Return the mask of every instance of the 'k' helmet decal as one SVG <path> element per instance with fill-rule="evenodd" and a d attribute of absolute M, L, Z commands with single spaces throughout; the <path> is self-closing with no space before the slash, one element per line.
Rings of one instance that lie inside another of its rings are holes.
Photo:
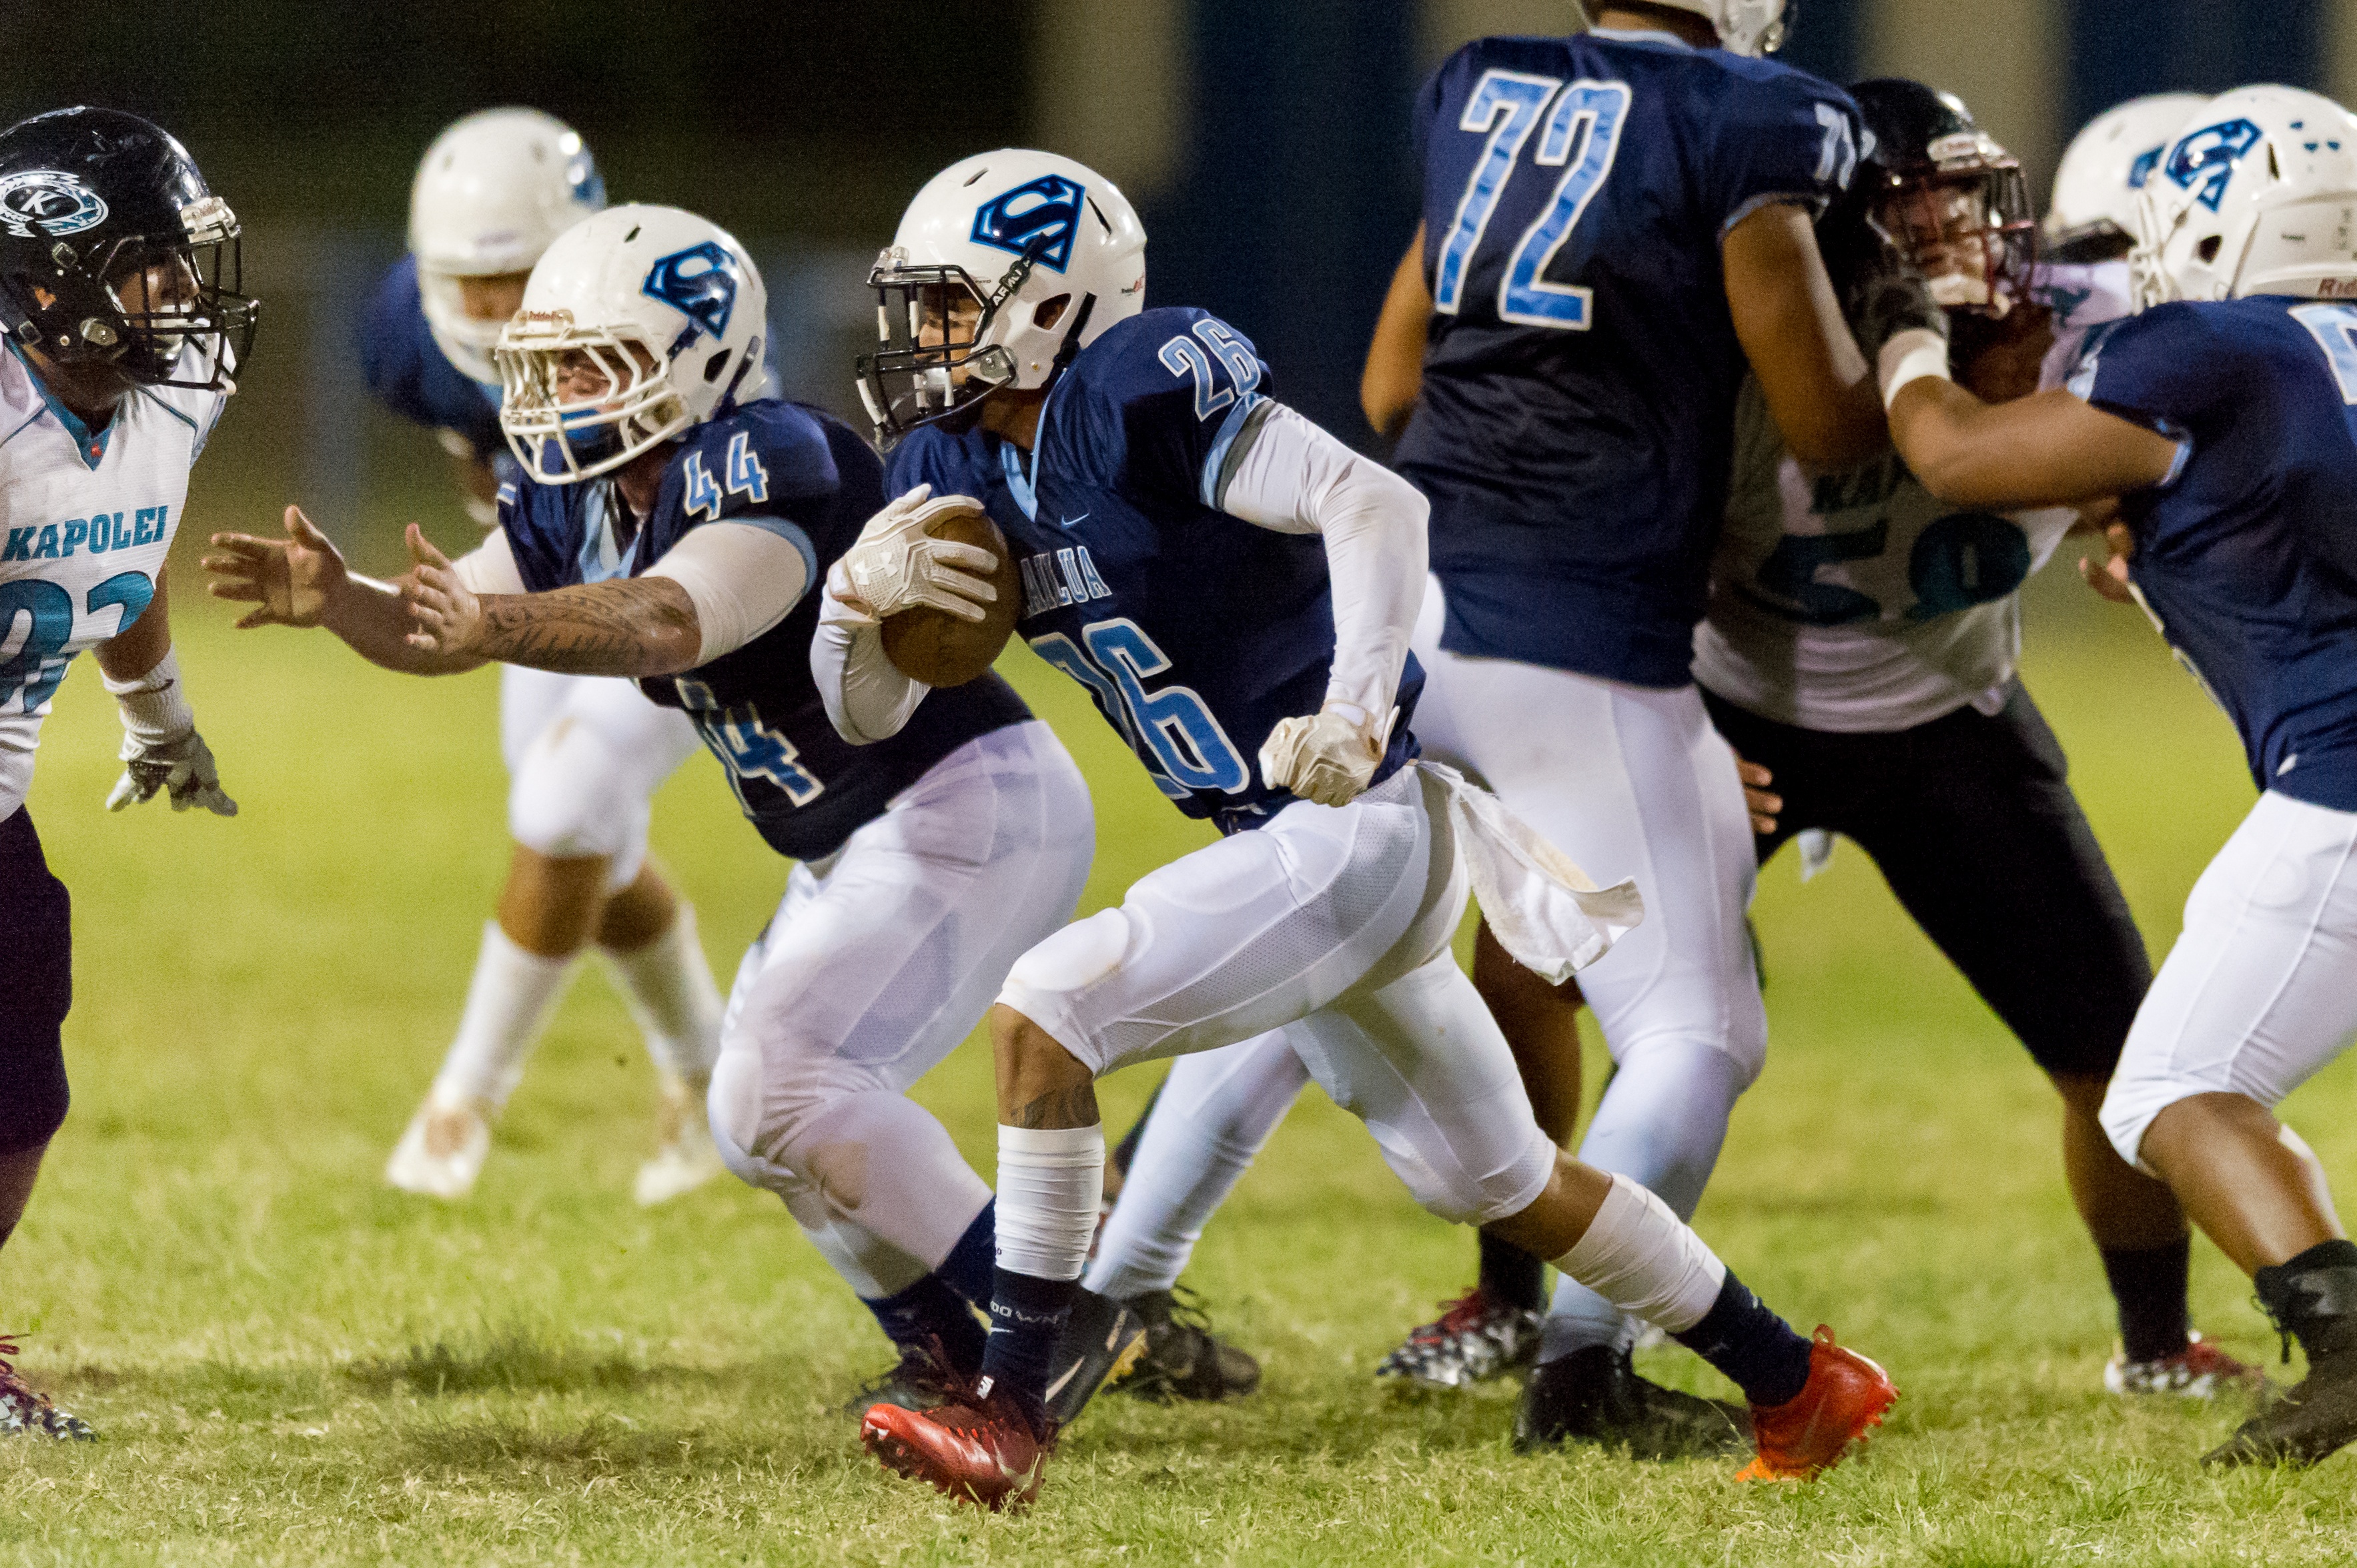
<path fill-rule="evenodd" d="M 2191 190 L 2200 186 L 2196 199 L 2212 212 L 2219 211 L 2236 165 L 2263 137 L 2262 130 L 2248 119 L 2238 119 L 2204 128 L 2181 137 L 2169 153 L 2166 175 L 2180 188 Z"/>
<path fill-rule="evenodd" d="M 1006 192 L 978 209 L 972 234 L 974 242 L 1018 254 L 1035 254 L 1039 263 L 1061 274 L 1069 266 L 1078 230 L 1084 194 L 1082 185 L 1052 173 Z"/>
<path fill-rule="evenodd" d="M 674 357 L 690 345 L 701 331 L 717 339 L 726 332 L 740 283 L 737 263 L 726 249 L 716 242 L 708 241 L 659 259 L 649 272 L 641 293 L 677 309 L 689 317 L 690 324 L 668 350 Z"/>

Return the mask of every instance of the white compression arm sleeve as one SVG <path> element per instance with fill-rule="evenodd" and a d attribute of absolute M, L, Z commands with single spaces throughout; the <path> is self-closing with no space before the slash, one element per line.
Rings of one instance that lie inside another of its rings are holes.
<path fill-rule="evenodd" d="M 724 520 L 693 529 L 643 575 L 668 577 L 682 585 L 696 612 L 701 639 L 698 664 L 706 663 L 741 647 L 775 627 L 797 604 L 810 585 L 810 564 L 802 548 L 776 532 L 758 525 Z"/>
<path fill-rule="evenodd" d="M 493 528 L 480 546 L 453 563 L 454 569 L 462 583 L 474 594 L 517 595 L 527 591 L 513 559 L 510 542 L 503 529 Z"/>
<path fill-rule="evenodd" d="M 1269 403 L 1254 413 L 1237 445 L 1249 443 L 1240 458 L 1232 457 L 1217 499 L 1222 510 L 1275 532 L 1321 534 L 1329 568 L 1337 643 L 1326 701 L 1353 704 L 1379 725 L 1394 705 L 1413 628 L 1426 591 L 1428 503 L 1394 473 L 1349 449 L 1315 424 L 1282 404 Z"/>
<path fill-rule="evenodd" d="M 889 738 L 905 726 L 931 688 L 906 676 L 888 661 L 882 646 L 881 622 L 845 601 L 849 590 L 847 574 L 839 560 L 829 571 L 811 658 L 813 677 L 833 726 L 851 744 L 866 745 Z"/>

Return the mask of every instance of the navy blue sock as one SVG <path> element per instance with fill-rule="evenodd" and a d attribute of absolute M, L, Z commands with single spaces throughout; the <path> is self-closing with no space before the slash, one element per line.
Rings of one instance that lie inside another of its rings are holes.
<path fill-rule="evenodd" d="M 932 1351 L 936 1347 L 953 1370 L 969 1375 L 978 1370 L 983 1359 L 986 1335 L 967 1302 L 935 1272 L 888 1298 L 862 1298 L 897 1348 Z"/>
<path fill-rule="evenodd" d="M 1478 1282 L 1484 1294 L 1493 1301 L 1508 1306 L 1543 1312 L 1547 1305 L 1544 1261 L 1484 1230 L 1478 1232 L 1480 1267 Z"/>
<path fill-rule="evenodd" d="M 935 1271 L 935 1275 L 978 1309 L 987 1311 L 992 1291 L 995 1257 L 995 1198 L 986 1203 Z"/>
<path fill-rule="evenodd" d="M 1036 1430 L 1045 1432 L 1047 1387 L 1053 1373 L 1054 1355 L 1079 1287 L 1077 1281 L 1049 1281 L 996 1267 L 988 1337 L 982 1368 L 994 1391 L 1004 1390 L 1012 1394 Z"/>
<path fill-rule="evenodd" d="M 1762 1305 L 1729 1269 L 1713 1307 L 1692 1328 L 1671 1336 L 1736 1382 L 1753 1407 L 1770 1408 L 1795 1399 L 1808 1380 L 1812 1353 L 1811 1343 Z"/>
<path fill-rule="evenodd" d="M 2149 1250 L 2102 1251 L 2100 1256 L 2115 1300 L 2125 1354 L 2130 1362 L 2147 1362 L 2178 1355 L 2188 1349 L 2190 1325 L 2187 1305 L 2190 1235 Z"/>

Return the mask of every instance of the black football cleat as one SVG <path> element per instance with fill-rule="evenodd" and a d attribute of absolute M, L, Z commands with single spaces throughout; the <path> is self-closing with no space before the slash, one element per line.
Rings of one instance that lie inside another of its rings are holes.
<path fill-rule="evenodd" d="M 1058 1429 L 1070 1426 L 1102 1386 L 1125 1375 L 1146 1350 L 1147 1326 L 1138 1315 L 1125 1305 L 1082 1287 L 1076 1290 L 1071 1315 L 1058 1342 L 1046 1396 L 1048 1416 Z"/>
<path fill-rule="evenodd" d="M 937 1341 L 899 1346 L 900 1359 L 895 1366 L 862 1385 L 842 1410 L 856 1418 L 880 1403 L 911 1411 L 924 1411 L 945 1405 L 970 1389 L 975 1374 L 960 1372 L 950 1362 Z"/>
<path fill-rule="evenodd" d="M 1608 1346 L 1587 1347 L 1534 1369 L 1516 1410 L 1512 1441 L 1516 1452 L 1531 1453 L 1583 1441 L 1626 1451 L 1639 1460 L 1660 1461 L 1747 1454 L 1751 1450 L 1749 1412 L 1743 1406 L 1704 1399 L 1662 1387 L 1636 1374 L 1631 1352 Z"/>
<path fill-rule="evenodd" d="M 1125 1374 L 1107 1381 L 1114 1391 L 1158 1402 L 1172 1401 L 1212 1402 L 1249 1395 L 1257 1389 L 1262 1372 L 1256 1359 L 1216 1337 L 1193 1294 L 1181 1288 L 1145 1294 L 1122 1304 L 1146 1326 L 1144 1349 Z"/>
<path fill-rule="evenodd" d="M 2299 1384 L 2273 1400 L 2239 1427 L 2228 1441 L 2202 1456 L 2205 1466 L 2274 1465 L 2307 1466 L 2319 1461 L 2357 1438 L 2357 1348 L 2311 1360 L 2307 1377 Z"/>

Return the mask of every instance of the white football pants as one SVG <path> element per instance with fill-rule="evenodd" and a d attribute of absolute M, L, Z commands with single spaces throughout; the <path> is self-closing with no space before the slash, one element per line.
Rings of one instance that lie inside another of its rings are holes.
<path fill-rule="evenodd" d="M 632 680 L 562 674 L 504 664 L 501 668 L 501 746 L 511 779 L 509 800 L 510 833 L 516 843 L 549 858 L 610 857 L 607 890 L 617 891 L 635 880 L 645 860 L 652 795 L 701 745 L 694 727 L 683 713 L 650 702 Z"/>
<path fill-rule="evenodd" d="M 1468 659 L 1439 649 L 1443 595 L 1434 580 L 1413 643 L 1428 680 L 1412 724 L 1427 755 L 1474 776 L 1602 885 L 1634 876 L 1645 899 L 1645 920 L 1577 978 L 1618 1068 L 1579 1151 L 1587 1163 L 1635 1178 L 1690 1219 L 1720 1150 L 1734 1102 L 1765 1064 L 1766 1020 L 1743 919 L 1757 879 L 1754 845 L 1732 752 L 1711 726 L 1696 688 L 1654 691 L 1508 660 Z M 1226 1171 L 1220 1151 L 1259 1146 L 1278 1119 L 1229 1097 L 1186 1096 L 1168 1101 L 1157 1106 L 1090 1278 L 1158 1278 L 1201 1230 L 1206 1190 L 1223 1197 L 1242 1170 Z M 1590 1344 L 1626 1342 L 1637 1326 L 1599 1296 L 1566 1278 L 1559 1282 L 1544 1354 L 1551 1359 Z M 1236 1069 L 1274 1084 L 1282 1065 L 1262 1061 Z M 1166 1115 L 1193 1122 L 1157 1137 Z M 1275 1049 L 1260 1041 L 1238 1052 Z"/>
<path fill-rule="evenodd" d="M 2136 1164 L 2144 1134 L 2162 1110 L 2181 1100 L 2206 1093 L 2238 1093 L 2271 1109 L 2343 1051 L 2357 1030 L 2357 816 L 2270 792 L 2264 794 L 2197 882 L 2185 908 L 2183 928 L 2136 1015 L 2100 1115 L 2120 1157 Z"/>
<path fill-rule="evenodd" d="M 1421 1204 L 1444 1219 L 1478 1224 L 1522 1211 L 1544 1189 L 1556 1154 L 1536 1124 L 1508 1046 L 1449 950 L 1468 895 L 1441 786 L 1409 768 L 1341 809 L 1294 802 L 1261 829 L 1232 835 L 1151 873 L 1130 888 L 1123 904 L 1065 929 L 1019 960 L 1000 995 L 1099 1075 L 1135 1062 L 1206 1051 L 1276 1031 L 1329 1097 L 1367 1122 L 1386 1160 Z"/>
<path fill-rule="evenodd" d="M 722 1157 L 741 1179 L 776 1193 L 828 1261 L 864 1299 L 894 1295 L 937 1268 L 992 1196 L 936 1119 L 906 1097 L 906 1090 L 973 1032 L 1018 957 L 1071 918 L 1095 849 L 1092 803 L 1079 770 L 1045 724 L 1031 720 L 981 736 L 945 757 L 824 863 L 797 865 L 775 917 L 744 958 L 730 996 L 709 1104 Z"/>

